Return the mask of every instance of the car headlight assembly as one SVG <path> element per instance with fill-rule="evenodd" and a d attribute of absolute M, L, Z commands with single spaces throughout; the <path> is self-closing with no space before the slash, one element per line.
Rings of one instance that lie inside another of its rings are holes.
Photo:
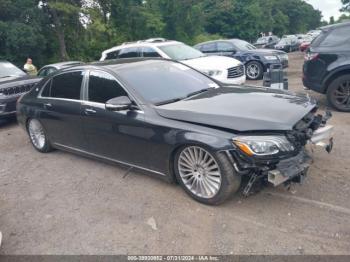
<path fill-rule="evenodd" d="M 265 56 L 263 57 L 267 60 L 278 60 L 278 57 L 276 56 Z"/>
<path fill-rule="evenodd" d="M 242 151 L 249 156 L 264 156 L 275 155 L 281 153 L 286 153 L 291 152 L 295 150 L 294 146 L 291 144 L 285 136 L 238 136 L 233 139 L 233 143 Z"/>

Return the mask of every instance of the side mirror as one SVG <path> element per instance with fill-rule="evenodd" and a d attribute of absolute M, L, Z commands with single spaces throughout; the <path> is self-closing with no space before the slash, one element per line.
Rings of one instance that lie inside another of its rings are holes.
<path fill-rule="evenodd" d="M 131 109 L 132 105 L 132 101 L 126 96 L 119 96 L 121 97 L 116 97 L 109 100 L 105 103 L 105 107 L 107 110 L 114 111 L 119 111 Z"/>

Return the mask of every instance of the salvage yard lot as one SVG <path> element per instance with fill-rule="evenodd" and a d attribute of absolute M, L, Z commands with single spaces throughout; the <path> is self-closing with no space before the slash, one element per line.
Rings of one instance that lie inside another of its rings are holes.
<path fill-rule="evenodd" d="M 0 124 L 0 229 L 3 233 L 3 244 L 0 250 L 0 254 L 219 254 L 350 254 L 350 114 L 335 112 L 330 123 L 336 126 L 335 147 L 330 155 L 318 148 L 314 153 L 314 164 L 304 185 L 292 187 L 290 192 L 281 187 L 275 188 L 270 187 L 248 198 L 236 195 L 222 205 L 215 207 L 205 206 L 194 201 L 178 186 L 166 183 L 133 170 L 125 176 L 127 168 L 108 164 L 59 151 L 55 151 L 49 154 L 40 154 L 33 149 L 26 134 L 14 121 Z M 290 90 L 303 92 L 301 81 L 302 53 L 294 53 L 290 55 L 290 66 L 288 70 Z M 325 97 L 308 90 L 308 93 L 319 100 L 322 110 L 326 105 Z M 261 80 L 250 84 L 261 84 Z"/>

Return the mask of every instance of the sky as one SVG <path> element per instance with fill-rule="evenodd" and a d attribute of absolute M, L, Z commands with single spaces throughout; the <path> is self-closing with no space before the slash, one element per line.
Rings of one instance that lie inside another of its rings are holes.
<path fill-rule="evenodd" d="M 319 10 L 322 12 L 323 18 L 324 20 L 329 21 L 329 18 L 334 15 L 335 21 L 341 14 L 339 10 L 342 7 L 341 0 L 307 0 L 305 1 L 313 5 L 314 8 Z"/>

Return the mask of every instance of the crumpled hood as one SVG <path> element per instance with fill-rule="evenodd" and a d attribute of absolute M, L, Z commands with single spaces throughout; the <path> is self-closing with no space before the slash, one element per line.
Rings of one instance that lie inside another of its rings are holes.
<path fill-rule="evenodd" d="M 265 88 L 239 87 L 221 87 L 188 99 L 173 103 L 155 107 L 158 114 L 165 118 L 189 122 L 239 131 L 260 131 L 264 130 L 275 131 L 292 130 L 294 125 L 300 120 L 316 106 L 315 102 L 307 96 L 294 94 L 278 90 L 269 90 Z"/>
<path fill-rule="evenodd" d="M 229 68 L 238 66 L 238 65 L 242 63 L 236 59 L 228 57 L 222 56 L 203 56 L 203 57 L 187 60 L 185 60 L 181 61 L 181 62 L 190 66 L 198 70 L 225 70 Z"/>

